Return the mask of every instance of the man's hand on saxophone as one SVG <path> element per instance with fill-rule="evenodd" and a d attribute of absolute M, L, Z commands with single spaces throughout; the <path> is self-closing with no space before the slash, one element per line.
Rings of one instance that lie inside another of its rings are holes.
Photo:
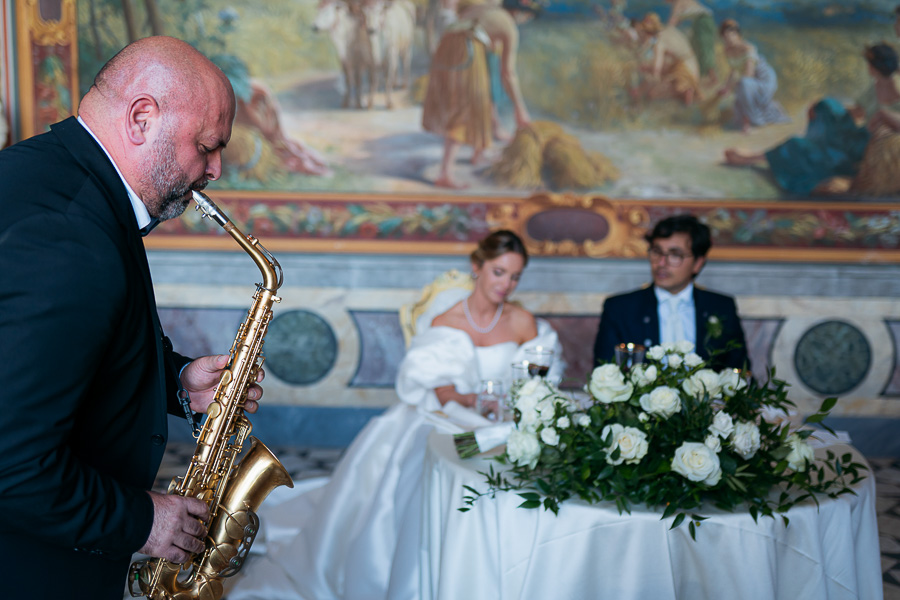
<path fill-rule="evenodd" d="M 187 561 L 191 554 L 202 552 L 205 546 L 204 541 L 207 529 L 203 523 L 209 518 L 209 511 L 205 502 L 195 498 L 176 495 L 169 495 L 148 491 L 154 505 L 154 516 L 151 531 L 147 541 L 139 551 L 149 556 L 164 558 L 175 563 Z"/>
<path fill-rule="evenodd" d="M 209 405 L 214 399 L 216 388 L 227 365 L 230 355 L 213 355 L 198 358 L 186 366 L 181 374 L 181 381 L 191 400 L 191 408 L 197 413 L 206 413 Z M 251 384 L 244 407 L 246 413 L 255 413 L 258 408 L 258 402 L 263 394 L 263 390 L 259 383 L 265 378 L 265 371 L 260 368 L 257 374 L 256 383 Z"/>

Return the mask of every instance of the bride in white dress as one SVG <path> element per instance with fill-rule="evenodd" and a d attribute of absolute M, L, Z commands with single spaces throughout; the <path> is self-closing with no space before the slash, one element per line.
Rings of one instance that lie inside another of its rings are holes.
<path fill-rule="evenodd" d="M 226 600 L 413 600 L 418 598 L 418 563 L 422 469 L 427 437 L 435 427 L 451 432 L 491 424 L 473 410 L 481 380 L 500 380 L 509 389 L 512 362 L 523 359 L 526 348 L 541 346 L 556 350 L 550 377 L 559 377 L 564 369 L 557 334 L 548 324 L 509 300 L 529 259 L 523 243 L 513 232 L 498 231 L 485 238 L 471 255 L 474 285 L 472 294 L 449 306 L 435 301 L 399 367 L 396 389 L 401 402 L 370 421 L 355 439 L 327 481 L 302 482 L 295 490 L 276 490 L 261 509 L 262 533 L 244 570 L 230 582 Z"/>

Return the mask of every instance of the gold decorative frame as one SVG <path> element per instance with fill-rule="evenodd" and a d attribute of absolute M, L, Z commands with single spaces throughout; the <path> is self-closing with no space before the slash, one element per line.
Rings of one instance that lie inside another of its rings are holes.
<path fill-rule="evenodd" d="M 45 96 L 54 92 L 50 84 L 40 72 L 40 60 L 52 56 L 58 58 L 64 69 L 55 76 L 62 81 L 55 81 L 56 86 L 63 87 L 68 91 L 69 99 L 57 98 L 57 108 L 66 108 L 69 114 L 76 114 L 80 96 L 78 86 L 78 60 L 76 0 L 52 0 L 45 2 L 38 0 L 16 0 L 15 5 L 16 16 L 17 60 L 19 111 L 19 133 L 21 138 L 27 138 L 43 131 L 65 113 L 50 106 L 46 111 L 39 111 L 39 104 L 45 100 Z M 59 19 L 45 18 L 41 6 L 51 8 L 53 13 L 58 12 Z"/>

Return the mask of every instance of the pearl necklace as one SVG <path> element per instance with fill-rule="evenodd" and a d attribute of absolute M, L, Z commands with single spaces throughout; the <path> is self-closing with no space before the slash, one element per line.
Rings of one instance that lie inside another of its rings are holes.
<path fill-rule="evenodd" d="M 475 323 L 471 315 L 466 298 L 463 299 L 463 308 L 465 316 L 470 326 L 476 331 L 483 334 L 486 334 L 492 331 L 499 321 L 503 310 L 503 301 L 499 305 L 496 313 L 490 324 L 485 328 L 480 326 Z"/>

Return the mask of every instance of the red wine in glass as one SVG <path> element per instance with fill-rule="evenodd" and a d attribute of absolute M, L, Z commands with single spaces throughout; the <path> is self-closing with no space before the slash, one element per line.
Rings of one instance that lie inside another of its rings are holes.
<path fill-rule="evenodd" d="M 535 376 L 544 377 L 548 374 L 549 370 L 549 366 L 540 365 L 532 363 L 528 363 L 528 369 L 529 375 L 533 377 Z"/>

